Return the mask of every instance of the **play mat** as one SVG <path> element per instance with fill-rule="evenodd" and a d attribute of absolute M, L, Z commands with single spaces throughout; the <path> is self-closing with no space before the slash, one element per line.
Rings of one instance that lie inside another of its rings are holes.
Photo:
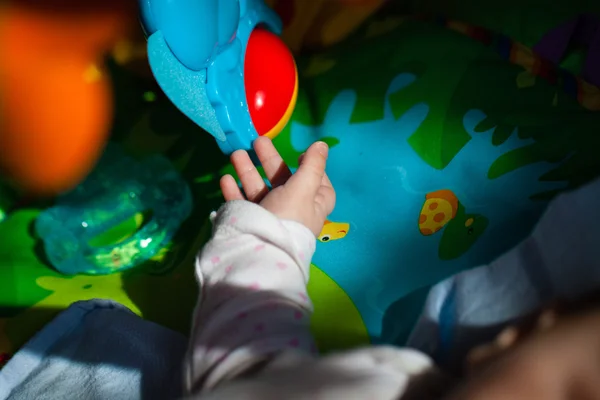
<path fill-rule="evenodd" d="M 309 291 L 316 307 L 312 325 L 321 351 L 370 343 L 402 343 L 407 337 L 430 286 L 456 272 L 489 262 L 526 236 L 554 194 L 592 180 L 600 171 L 600 90 L 581 76 L 587 61 L 585 50 L 562 53 L 560 67 L 530 51 L 546 33 L 577 16 L 577 12 L 539 14 L 530 27 L 522 17 L 520 26 L 499 23 L 507 14 L 496 18 L 455 8 L 452 15 L 474 24 L 478 18 L 481 27 L 438 17 L 407 17 L 389 11 L 371 16 L 339 44 L 297 56 L 301 90 L 292 120 L 274 142 L 292 168 L 297 166 L 298 157 L 314 140 L 325 140 L 331 148 L 327 172 L 337 188 L 338 204 L 322 234 L 313 261 Z M 63 276 L 51 269 L 31 225 L 45 205 L 23 203 L 0 224 L 0 353 L 13 353 L 58 312 L 79 299 L 110 298 L 122 303 L 143 317 L 187 334 L 197 293 L 192 260 L 211 232 L 207 214 L 220 206 L 219 176 L 233 170 L 212 139 L 180 113 L 160 91 L 151 76 L 112 61 L 117 113 L 112 138 L 136 158 L 160 152 L 170 159 L 190 185 L 194 201 L 194 210 L 170 244 L 143 265 L 122 273 L 103 276 Z M 144 220 L 141 215 L 94 239 L 99 243 L 115 242 L 137 230 Z"/>

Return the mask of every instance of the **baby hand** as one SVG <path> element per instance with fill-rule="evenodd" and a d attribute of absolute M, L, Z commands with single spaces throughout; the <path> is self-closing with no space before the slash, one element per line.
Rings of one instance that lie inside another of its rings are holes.
<path fill-rule="evenodd" d="M 299 169 L 293 175 L 269 139 L 264 136 L 255 141 L 254 148 L 259 159 L 264 169 L 267 179 L 271 182 L 272 190 L 270 191 L 254 165 L 246 151 L 238 150 L 232 154 L 231 161 L 242 184 L 246 197 L 242 193 L 235 179 L 230 175 L 223 176 L 220 183 L 225 201 L 240 200 L 247 200 L 258 204 L 281 219 L 299 222 L 309 228 L 314 234 L 318 236 L 328 215 L 334 210 L 336 196 L 334 189 L 325 172 L 326 161 L 328 156 L 328 146 L 322 142 L 316 142 L 301 156 Z"/>

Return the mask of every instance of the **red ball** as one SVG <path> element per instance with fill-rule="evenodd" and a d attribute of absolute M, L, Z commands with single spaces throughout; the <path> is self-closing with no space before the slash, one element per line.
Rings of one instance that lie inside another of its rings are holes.
<path fill-rule="evenodd" d="M 244 74 L 246 97 L 251 117 L 257 133 L 261 136 L 265 135 L 274 138 L 285 127 L 295 106 L 298 87 L 298 80 L 296 66 L 293 56 L 287 47 L 278 36 L 262 28 L 257 28 L 251 33 L 247 47 L 245 57 Z"/>

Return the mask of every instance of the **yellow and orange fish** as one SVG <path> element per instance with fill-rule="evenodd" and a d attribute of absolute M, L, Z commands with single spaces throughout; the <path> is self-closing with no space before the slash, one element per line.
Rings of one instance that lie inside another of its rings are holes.
<path fill-rule="evenodd" d="M 344 238 L 347 234 L 349 232 L 350 226 L 348 223 L 333 222 L 328 220 L 326 220 L 323 227 L 321 232 L 318 237 L 318 240 L 322 242 L 328 242 L 334 240 L 338 240 Z"/>
<path fill-rule="evenodd" d="M 455 218 L 458 208 L 459 202 L 456 196 L 451 190 L 445 189 L 426 194 L 426 199 L 422 207 L 419 219 L 419 229 L 422 235 L 428 236 L 440 231 L 448 222 Z"/>

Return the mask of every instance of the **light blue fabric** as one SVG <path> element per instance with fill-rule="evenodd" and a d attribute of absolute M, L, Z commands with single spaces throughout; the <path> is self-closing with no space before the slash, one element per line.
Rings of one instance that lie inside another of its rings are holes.
<path fill-rule="evenodd" d="M 133 400 L 138 399 L 172 399 L 180 396 L 182 386 L 181 365 L 187 346 L 187 339 L 180 334 L 140 318 L 123 306 L 106 300 L 94 300 L 76 303 L 63 312 L 20 350 L 0 372 L 0 400 L 89 399 Z"/>
<path fill-rule="evenodd" d="M 490 264 L 458 274 L 434 286 L 430 292 L 423 312 L 407 344 L 433 356 L 437 362 L 448 368 L 458 368 L 469 349 L 494 337 L 506 325 L 555 299 L 570 299 L 600 288 L 600 179 L 577 190 L 560 195 L 554 199 L 530 236 L 519 245 Z"/>

